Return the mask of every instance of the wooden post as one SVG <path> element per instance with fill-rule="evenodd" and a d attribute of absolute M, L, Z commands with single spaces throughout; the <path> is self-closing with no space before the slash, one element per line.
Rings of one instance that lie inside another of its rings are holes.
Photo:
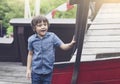
<path fill-rule="evenodd" d="M 24 65 L 28 64 L 26 63 L 27 59 L 27 51 L 25 45 L 24 31 L 24 27 L 18 27 L 18 43 L 20 46 L 19 45 L 20 49 L 20 52 L 21 58 L 23 65 Z"/>
<path fill-rule="evenodd" d="M 76 23 L 75 35 L 76 43 L 77 51 L 76 58 L 74 66 L 74 69 L 72 77 L 71 84 L 77 84 L 78 75 L 80 71 L 79 72 L 80 66 L 80 62 L 82 50 L 84 38 L 86 27 L 87 29 L 87 22 L 88 18 L 89 4 L 90 0 L 71 0 L 70 3 L 73 4 L 77 4 L 77 8 Z"/>

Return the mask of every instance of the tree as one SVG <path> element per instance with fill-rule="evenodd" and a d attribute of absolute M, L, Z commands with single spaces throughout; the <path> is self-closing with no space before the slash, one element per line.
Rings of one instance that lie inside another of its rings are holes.
<path fill-rule="evenodd" d="M 8 27 L 9 28 L 13 28 L 8 26 L 10 26 L 9 22 L 11 18 L 18 18 L 23 17 L 24 10 L 23 6 L 24 8 L 24 6 L 23 2 L 21 2 L 17 0 L 11 0 L 13 1 L 9 0 L 1 0 L 0 5 L 0 18 L 2 21 L 3 29 L 4 27 L 6 31 Z"/>

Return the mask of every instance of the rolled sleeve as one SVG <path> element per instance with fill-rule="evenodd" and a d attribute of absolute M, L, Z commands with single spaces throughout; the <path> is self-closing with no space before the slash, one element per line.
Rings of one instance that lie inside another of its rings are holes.
<path fill-rule="evenodd" d="M 28 42 L 28 50 L 32 51 L 33 50 L 32 41 L 29 37 Z"/>
<path fill-rule="evenodd" d="M 54 35 L 54 39 L 53 37 L 54 41 L 54 45 L 59 47 L 63 42 L 55 33 Z"/>

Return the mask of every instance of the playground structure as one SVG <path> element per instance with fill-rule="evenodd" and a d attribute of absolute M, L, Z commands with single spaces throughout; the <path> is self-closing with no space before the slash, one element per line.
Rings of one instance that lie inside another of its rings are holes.
<path fill-rule="evenodd" d="M 66 19 L 60 20 L 56 19 L 50 20 L 50 22 L 51 26 L 49 31 L 55 32 L 64 42 L 69 42 L 74 34 L 77 42 L 75 46 L 76 47 L 70 50 L 71 51 L 64 52 L 59 49 L 57 49 L 56 54 L 56 59 L 53 77 L 52 84 L 104 84 L 119 84 L 120 82 L 119 76 L 120 74 L 120 61 L 119 63 L 120 57 L 119 51 L 120 49 L 119 38 L 120 34 L 119 33 L 120 29 L 119 20 L 119 10 L 120 4 L 117 2 L 120 2 L 119 0 L 93 0 L 94 4 L 95 2 L 94 16 L 90 23 L 88 20 L 88 14 L 90 1 L 88 0 L 71 0 L 70 3 L 73 4 L 77 4 L 77 11 L 76 20 L 72 19 Z M 31 19 L 13 19 L 9 22 L 14 26 L 14 37 L 15 39 L 11 45 L 6 45 L 0 44 L 0 50 L 3 52 L 0 52 L 1 61 L 7 61 L 11 59 L 11 61 L 21 61 L 25 66 L 26 64 L 27 52 L 27 39 L 33 32 L 30 26 L 30 23 Z M 109 10 L 108 6 L 112 6 Z M 113 6 L 114 10 L 110 10 Z M 113 13 L 110 17 L 109 13 Z M 113 39 L 109 38 L 113 36 Z M 100 17 L 102 16 L 107 16 L 105 17 Z M 76 51 L 75 53 L 72 51 Z M 5 52 L 8 51 L 7 53 Z"/>

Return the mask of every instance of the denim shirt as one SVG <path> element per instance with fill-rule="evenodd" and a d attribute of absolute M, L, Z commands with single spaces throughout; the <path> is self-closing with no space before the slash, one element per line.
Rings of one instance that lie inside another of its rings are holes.
<path fill-rule="evenodd" d="M 28 50 L 33 51 L 32 66 L 32 71 L 38 74 L 47 74 L 53 71 L 53 66 L 55 59 L 55 47 L 58 46 L 58 47 L 63 43 L 55 34 L 51 32 L 47 32 L 45 36 L 42 38 L 41 38 L 36 34 L 34 34 L 28 38 Z"/>

